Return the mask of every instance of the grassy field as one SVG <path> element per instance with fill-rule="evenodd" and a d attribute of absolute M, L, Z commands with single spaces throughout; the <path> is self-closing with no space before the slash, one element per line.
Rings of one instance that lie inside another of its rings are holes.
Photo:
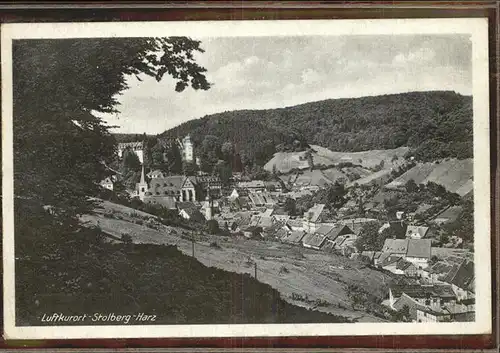
<path fill-rule="evenodd" d="M 406 147 L 400 147 L 396 149 L 380 150 L 371 150 L 359 152 L 335 152 L 321 146 L 313 145 L 310 147 L 316 152 L 312 152 L 314 164 L 319 165 L 332 166 L 341 163 L 345 163 L 349 162 L 369 169 L 379 166 L 382 161 L 386 169 L 394 165 L 399 163 L 397 159 L 402 160 L 403 156 L 410 150 Z M 305 169 L 309 168 L 308 160 L 304 156 L 305 152 L 278 152 L 273 157 L 263 168 L 271 172 L 276 164 L 276 170 L 283 173 L 287 173 L 294 169 Z M 393 160 L 394 156 L 398 158 Z"/>
<path fill-rule="evenodd" d="M 468 159 L 464 160 L 451 159 L 442 161 L 430 163 L 420 163 L 387 185 L 388 188 L 396 188 L 405 185 L 411 178 L 418 184 L 425 184 L 430 181 L 443 186 L 450 192 L 454 192 L 462 196 L 467 194 L 473 190 L 473 159 Z"/>
<path fill-rule="evenodd" d="M 103 208 L 97 210 L 96 215 L 83 215 L 82 220 L 90 225 L 99 223 L 99 227 L 105 232 L 119 238 L 124 234 L 130 235 L 134 243 L 176 245 L 179 250 L 191 256 L 193 249 L 193 242 L 189 239 L 194 238 L 194 254 L 197 260 L 207 266 L 223 269 L 232 272 L 254 274 L 256 263 L 258 280 L 268 284 L 279 291 L 284 299 L 290 303 L 317 310 L 347 317 L 363 322 L 385 321 L 357 308 L 353 309 L 346 291 L 347 285 L 354 284 L 381 299 L 387 295 L 387 285 L 391 280 L 390 276 L 366 267 L 360 263 L 344 257 L 276 242 L 255 240 L 238 237 L 225 237 L 195 234 L 187 230 L 161 225 L 154 229 L 142 224 L 133 223 L 143 219 L 144 215 L 126 207 L 108 202 L 103 202 Z M 108 215 L 113 213 L 113 219 Z"/>

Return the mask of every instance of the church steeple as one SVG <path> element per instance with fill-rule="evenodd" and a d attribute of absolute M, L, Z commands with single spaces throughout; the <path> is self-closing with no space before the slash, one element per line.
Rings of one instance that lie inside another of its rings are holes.
<path fill-rule="evenodd" d="M 138 190 L 137 190 L 139 197 L 143 202 L 148 190 L 148 185 L 145 179 L 145 175 L 144 164 L 142 164 L 141 177 L 140 181 L 137 185 Z"/>
<path fill-rule="evenodd" d="M 142 168 L 141 175 L 140 184 L 144 184 L 146 183 L 145 179 L 145 175 L 144 164 L 142 164 Z"/>

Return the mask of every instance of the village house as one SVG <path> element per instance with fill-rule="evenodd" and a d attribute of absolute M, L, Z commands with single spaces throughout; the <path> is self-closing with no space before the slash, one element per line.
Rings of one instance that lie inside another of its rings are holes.
<path fill-rule="evenodd" d="M 458 265 L 454 264 L 452 268 L 448 274 L 443 278 L 443 282 L 450 284 L 455 294 L 459 300 L 463 300 L 467 299 L 474 298 L 474 293 L 475 291 L 474 286 L 475 282 L 474 271 L 474 265 L 473 261 L 465 260 Z"/>
<path fill-rule="evenodd" d="M 177 203 L 177 208 L 180 216 L 185 219 L 197 222 L 201 222 L 205 221 L 205 218 L 203 214 L 199 211 L 197 206 L 194 203 L 190 202 L 181 202 Z"/>
<path fill-rule="evenodd" d="M 394 285 L 389 288 L 389 298 L 392 303 L 404 293 L 422 305 L 434 307 L 439 309 L 442 306 L 446 304 L 456 304 L 457 298 L 450 285 L 444 284 L 425 285 L 419 284 L 410 284 L 408 285 Z"/>
<path fill-rule="evenodd" d="M 263 230 L 262 227 L 256 226 L 248 226 L 242 229 L 242 231 L 243 235 L 247 238 L 252 239 L 258 239 L 262 238 L 262 234 Z"/>
<path fill-rule="evenodd" d="M 242 188 L 233 188 L 233 189 L 228 198 L 231 200 L 234 200 L 240 197 L 247 197 L 249 193 L 250 192 L 246 189 Z"/>
<path fill-rule="evenodd" d="M 451 270 L 454 266 L 444 261 L 437 261 L 431 265 L 421 271 L 421 277 L 425 280 L 430 283 L 442 283 L 444 278 Z"/>
<path fill-rule="evenodd" d="M 221 197 L 222 193 L 222 182 L 218 176 L 203 175 L 203 176 L 190 177 L 192 182 L 199 186 L 200 190 L 202 190 L 204 194 L 209 194 L 213 198 L 217 198 Z"/>
<path fill-rule="evenodd" d="M 291 218 L 287 221 L 286 225 L 287 224 L 293 232 L 294 231 L 300 230 L 300 231 L 304 230 L 303 223 L 303 222 L 301 219 Z"/>
<path fill-rule="evenodd" d="M 319 235 L 323 235 L 326 239 L 321 245 L 321 249 L 326 251 L 339 250 L 342 252 L 343 248 L 345 250 L 348 246 L 352 245 L 352 242 L 346 242 L 347 239 L 355 239 L 356 237 L 351 229 L 347 226 L 343 224 L 322 224 L 319 228 L 315 233 Z M 341 241 L 338 241 L 340 237 Z"/>
<path fill-rule="evenodd" d="M 406 238 L 419 239 L 425 238 L 429 231 L 429 227 L 422 226 L 408 225 L 406 229 L 406 235 L 405 233 Z"/>
<path fill-rule="evenodd" d="M 420 269 L 427 268 L 431 255 L 431 239 L 385 239 L 384 245 L 382 248 L 382 253 L 394 255 L 399 255 L 407 261 L 411 262 Z"/>
<path fill-rule="evenodd" d="M 249 192 L 253 192 L 255 193 L 265 191 L 265 182 L 261 180 L 251 180 L 253 181 L 248 181 L 238 182 L 237 184 L 237 188 L 240 189 L 245 189 Z"/>
<path fill-rule="evenodd" d="M 281 238 L 281 241 L 287 243 L 297 245 L 302 245 L 302 241 L 304 237 L 307 233 L 305 231 L 301 230 L 296 230 L 298 231 L 292 231 L 291 233 L 287 233 L 286 235 Z"/>
<path fill-rule="evenodd" d="M 306 212 L 304 213 L 303 222 L 303 228 L 309 233 L 314 233 L 320 226 L 324 218 L 325 204 L 316 204 Z"/>
<path fill-rule="evenodd" d="M 416 277 L 419 275 L 419 271 L 417 267 L 412 263 L 403 259 L 402 257 L 396 256 L 397 257 L 387 258 L 384 263 L 379 265 L 384 269 L 391 272 L 395 274 L 402 275 L 409 277 Z"/>
<path fill-rule="evenodd" d="M 114 187 L 114 181 L 112 177 L 106 177 L 105 179 L 100 182 L 100 185 L 104 188 L 113 191 Z"/>

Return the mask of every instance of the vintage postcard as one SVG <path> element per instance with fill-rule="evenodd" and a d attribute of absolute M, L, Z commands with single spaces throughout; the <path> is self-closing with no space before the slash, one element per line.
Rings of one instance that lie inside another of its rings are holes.
<path fill-rule="evenodd" d="M 487 18 L 464 18 L 456 19 L 80 23 L 40 23 L 1 25 L 2 95 L 4 319 L 6 339 L 402 335 L 490 334 L 491 330 L 490 180 Z"/>

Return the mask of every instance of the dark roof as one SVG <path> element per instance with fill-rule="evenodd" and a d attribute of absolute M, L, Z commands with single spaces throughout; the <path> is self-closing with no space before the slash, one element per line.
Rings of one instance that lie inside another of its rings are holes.
<path fill-rule="evenodd" d="M 321 247 L 322 250 L 335 250 L 335 242 L 331 240 L 328 239 L 327 238 Z"/>
<path fill-rule="evenodd" d="M 326 236 L 315 233 L 313 234 L 308 233 L 302 240 L 303 244 L 311 247 L 315 247 L 319 248 L 322 245 L 326 238 Z"/>
<path fill-rule="evenodd" d="M 414 284 L 412 285 L 395 285 L 390 288 L 392 292 L 394 297 L 400 297 L 404 293 L 413 298 L 428 298 L 432 297 L 449 298 L 454 298 L 456 297 L 450 285 L 444 284 L 436 285 L 426 285 Z"/>
<path fill-rule="evenodd" d="M 277 230 L 275 234 L 276 238 L 283 239 L 287 237 L 288 235 L 288 233 L 286 229 L 282 228 L 281 228 Z"/>
<path fill-rule="evenodd" d="M 289 243 L 293 243 L 295 244 L 300 243 L 306 234 L 306 232 L 304 231 L 299 231 L 294 231 L 282 238 L 283 241 Z"/>
<path fill-rule="evenodd" d="M 465 260 L 459 265 L 455 264 L 449 273 L 444 277 L 443 281 L 457 286 L 458 287 L 464 289 L 468 289 L 470 284 L 474 279 L 474 262 Z"/>
<path fill-rule="evenodd" d="M 314 232 L 322 235 L 326 235 L 332 231 L 335 227 L 332 225 L 323 224 Z"/>
<path fill-rule="evenodd" d="M 405 237 L 407 225 L 402 221 L 392 221 L 390 222 L 389 223 L 389 228 L 395 233 L 397 238 L 401 238 Z"/>
<path fill-rule="evenodd" d="M 406 255 L 407 257 L 411 257 L 424 258 L 430 259 L 431 255 L 431 239 L 408 239 L 408 247 Z"/>
<path fill-rule="evenodd" d="M 197 221 L 201 221 L 205 219 L 203 215 L 198 209 L 187 208 L 183 208 L 180 210 L 182 210 L 188 214 L 190 218 L 191 219 Z"/>
<path fill-rule="evenodd" d="M 397 262 L 396 267 L 397 269 L 402 270 L 404 271 L 408 269 L 409 267 L 414 266 L 412 263 L 402 259 L 401 259 Z"/>
<path fill-rule="evenodd" d="M 452 265 L 442 261 L 439 261 L 434 264 L 429 268 L 426 271 L 432 274 L 440 274 L 445 275 L 449 273 L 452 268 Z"/>
<path fill-rule="evenodd" d="M 381 259 L 379 259 L 379 266 L 384 267 L 393 264 L 397 263 L 402 259 L 401 255 L 398 255 L 388 254 L 388 256 L 381 256 Z"/>
<path fill-rule="evenodd" d="M 393 306 L 395 310 L 400 310 L 404 308 L 404 306 L 408 306 L 409 310 L 410 316 L 412 319 L 416 320 L 417 316 L 416 311 L 418 309 L 423 310 L 426 308 L 425 306 L 420 304 L 407 295 L 406 294 L 402 294 L 400 298 L 396 300 Z"/>
<path fill-rule="evenodd" d="M 178 202 L 177 204 L 177 208 L 180 210 L 184 209 L 185 210 L 198 210 L 198 208 L 194 203 L 190 202 Z"/>

